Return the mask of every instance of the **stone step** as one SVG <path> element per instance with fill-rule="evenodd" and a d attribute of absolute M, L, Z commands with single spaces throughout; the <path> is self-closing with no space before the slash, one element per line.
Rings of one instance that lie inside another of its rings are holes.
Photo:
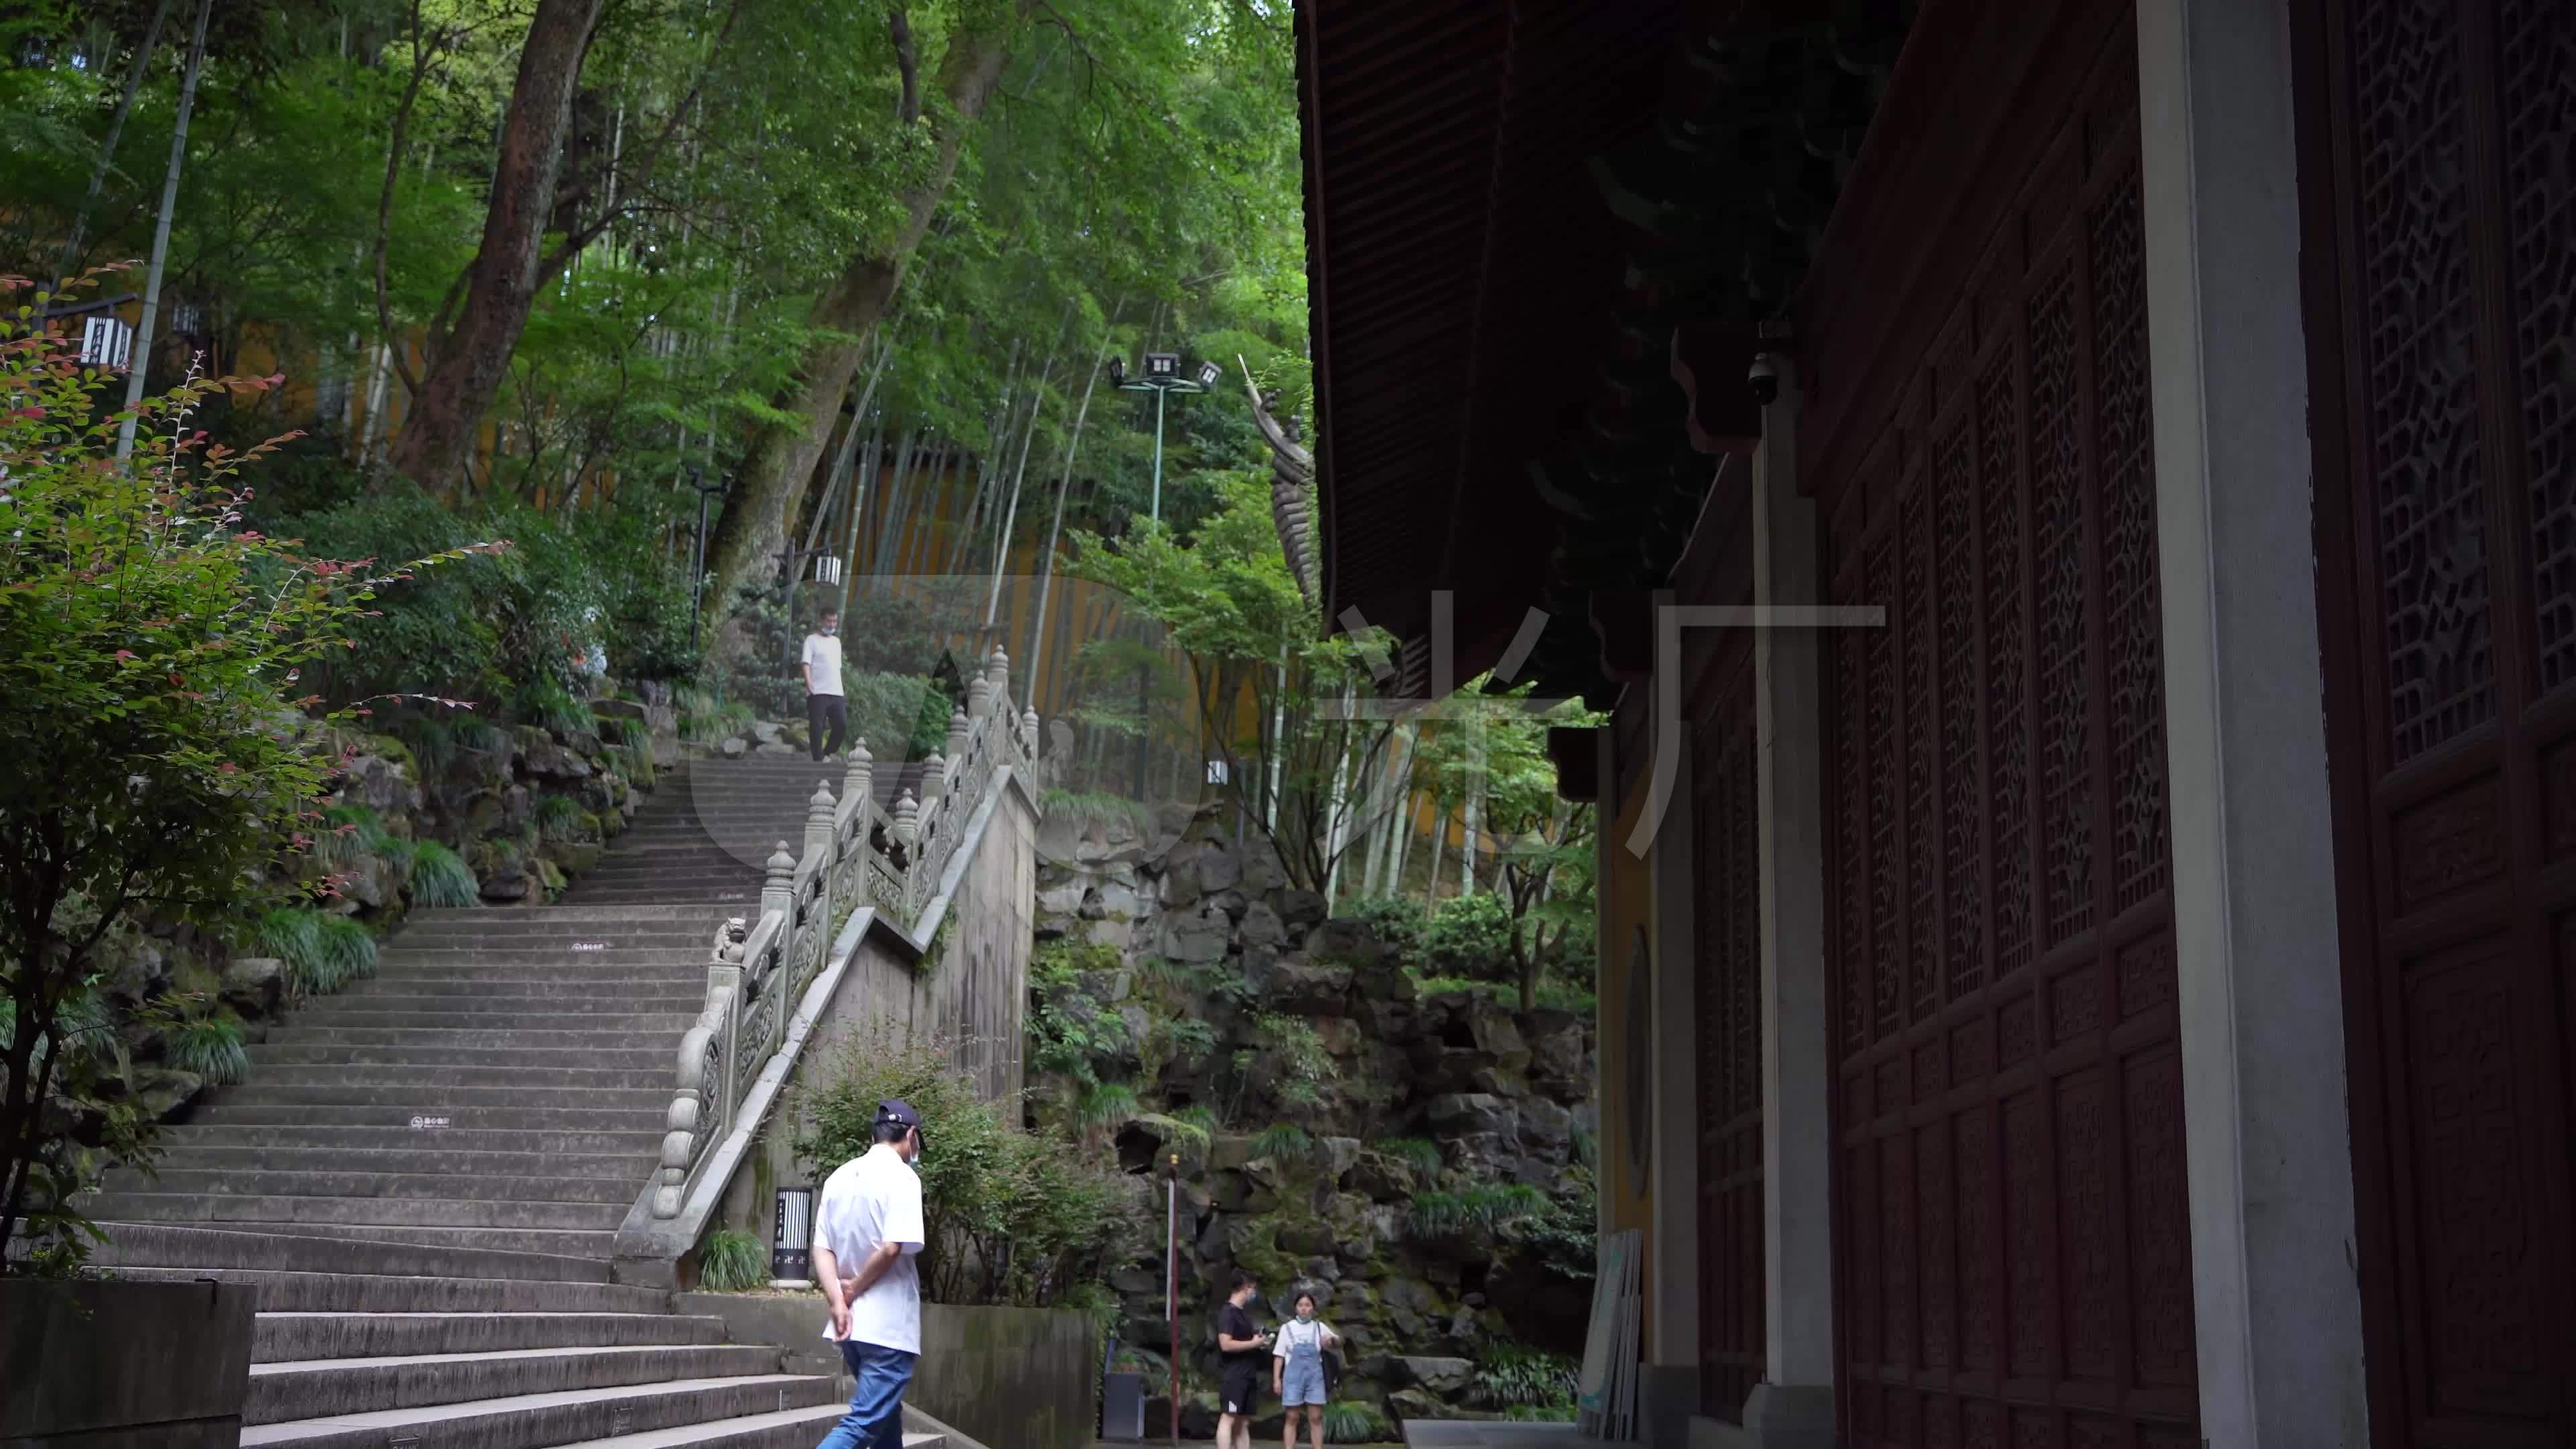
<path fill-rule="evenodd" d="M 415 1115 L 446 1116 L 452 1126 L 491 1125 L 491 1119 L 467 1115 L 480 1112 L 503 1112 L 529 1124 L 566 1120 L 552 1113 L 645 1112 L 658 1116 L 669 1107 L 675 1080 L 636 1086 L 601 1087 L 423 1084 L 413 1079 L 383 1083 L 351 1082 L 345 1073 L 322 1072 L 309 1081 L 279 1082 L 276 1073 L 306 1069 L 279 1068 L 243 1085 L 215 1089 L 195 1120 L 238 1121 L 235 1109 L 258 1109 L 276 1121 L 275 1113 L 347 1113 L 348 1117 L 296 1116 L 293 1120 L 383 1120 L 388 1114 L 401 1123 Z"/>
<path fill-rule="evenodd" d="M 270 1034 L 270 1042 L 375 1038 L 387 1032 L 466 1032 L 499 1044 L 495 1033 L 595 1032 L 644 1033 L 673 1037 L 695 1023 L 702 1006 L 702 993 L 672 993 L 639 1001 L 620 993 L 597 993 L 591 998 L 597 1009 L 585 1011 L 576 1005 L 582 997 L 513 997 L 461 995 L 447 998 L 383 998 L 335 1000 L 328 1011 L 319 1003 L 300 1011 Z M 407 1000 L 426 1000 L 427 1006 L 400 1005 Z"/>
<path fill-rule="evenodd" d="M 457 908 L 414 907 L 405 914 L 406 932 L 431 926 L 470 924 L 510 925 L 541 920 L 561 925 L 604 922 L 652 922 L 695 921 L 704 915 L 704 907 L 687 904 L 594 911 L 564 904 L 537 905 L 485 905 Z"/>
<path fill-rule="evenodd" d="M 581 1441 L 564 1449 L 811 1449 L 846 1413 L 846 1403 L 835 1404 Z M 902 1436 L 903 1449 L 946 1449 L 948 1441 L 944 1435 L 906 1432 Z"/>
<path fill-rule="evenodd" d="M 613 982 L 675 983 L 702 979 L 713 954 L 711 943 L 680 950 L 619 954 L 601 953 L 594 959 L 584 959 L 588 953 L 534 954 L 505 952 L 444 954 L 431 958 L 387 957 L 375 976 L 351 989 L 350 999 L 359 999 L 375 990 L 391 994 L 407 994 L 411 983 L 478 981 L 490 986 L 507 985 L 510 991 L 553 992 L 562 982 L 588 989 Z M 508 980 L 496 980 L 495 973 L 503 973 Z"/>
<path fill-rule="evenodd" d="M 184 1174 L 238 1176 L 244 1174 L 292 1174 L 300 1178 L 343 1178 L 363 1184 L 371 1173 L 428 1181 L 445 1174 L 519 1181 L 561 1180 L 623 1184 L 629 1201 L 658 1159 L 658 1140 L 648 1140 L 627 1151 L 593 1152 L 476 1149 L 457 1142 L 449 1131 L 411 1131 L 412 1142 L 395 1147 L 359 1148 L 340 1143 L 232 1145 L 191 1141 L 176 1141 L 157 1168 L 158 1182 L 164 1190 L 229 1190 L 183 1183 Z M 474 1197 L 481 1194 L 462 1190 L 436 1196 Z M 387 1190 L 386 1196 L 431 1195 Z M 315 1195 L 338 1195 L 325 1189 Z"/>
<path fill-rule="evenodd" d="M 435 1050 L 476 1047 L 494 1051 L 579 1052 L 585 1062 L 624 1049 L 658 1049 L 670 1045 L 696 1021 L 697 1011 L 685 1013 L 582 1016 L 558 1013 L 547 1020 L 561 1024 L 543 1025 L 520 1018 L 458 1025 L 364 1025 L 332 1020 L 290 1023 L 273 1030 L 263 1046 L 273 1053 L 288 1047 L 393 1048 Z M 448 1059 L 471 1064 L 486 1058 L 450 1055 Z"/>
<path fill-rule="evenodd" d="M 774 1374 L 781 1360 L 777 1347 L 718 1344 L 608 1348 L 564 1348 L 452 1354 L 397 1356 L 252 1364 L 244 1426 L 598 1389 Z"/>
<path fill-rule="evenodd" d="M 416 1129 L 404 1124 L 381 1126 L 318 1125 L 304 1122 L 269 1125 L 236 1124 L 203 1116 L 197 1122 L 165 1128 L 161 1139 L 172 1152 L 196 1153 L 272 1149 L 326 1150 L 350 1155 L 380 1153 L 410 1156 L 426 1151 L 558 1156 L 615 1155 L 654 1157 L 663 1136 L 658 1123 L 622 1131 L 467 1128 Z"/>
<path fill-rule="evenodd" d="M 253 1082 L 261 1087 L 316 1086 L 344 1088 L 410 1088 L 415 1099 L 434 1102 L 451 1088 L 486 1088 L 555 1091 L 575 1089 L 670 1089 L 673 1085 L 672 1052 L 663 1052 L 658 1066 L 626 1068 L 553 1067 L 504 1065 L 433 1065 L 396 1061 L 362 1061 L 289 1062 L 254 1058 Z M 358 1094 L 320 1099 L 361 1102 L 375 1099 Z M 399 1048 L 377 1048 L 377 1052 L 400 1052 Z"/>
<path fill-rule="evenodd" d="M 341 1239 L 376 1247 L 409 1246 L 442 1250 L 483 1250 L 573 1258 L 604 1266 L 611 1260 L 616 1234 L 614 1228 L 473 1225 L 463 1226 L 408 1224 L 233 1221 L 220 1225 L 228 1231 L 254 1235 L 264 1233 Z"/>
<path fill-rule="evenodd" d="M 633 1203 L 655 1163 L 646 1158 L 605 1158 L 615 1175 L 579 1171 L 580 1158 L 566 1162 L 563 1172 L 545 1175 L 474 1171 L 472 1154 L 423 1154 L 417 1164 L 425 1170 L 404 1172 L 353 1166 L 339 1169 L 278 1166 L 177 1163 L 159 1168 L 147 1185 L 141 1171 L 129 1170 L 109 1174 L 115 1190 L 264 1199 L 283 1198 L 371 1201 L 386 1205 L 443 1204 L 477 1210 L 512 1204 L 534 1208 L 597 1204 L 623 1208 Z M 530 1156 L 510 1165 L 525 1167 L 544 1161 Z M 437 1224 L 438 1217 L 407 1219 Z"/>
<path fill-rule="evenodd" d="M 539 1449 L 545 1446 L 619 1441 L 660 1430 L 676 1430 L 683 1436 L 662 1442 L 675 1445 L 708 1442 L 688 1436 L 718 1424 L 805 1410 L 837 1418 L 844 1411 L 833 1378 L 772 1373 L 724 1379 L 703 1379 L 546 1393 L 243 1428 L 240 1442 L 244 1449 L 293 1444 L 300 1449 Z"/>
<path fill-rule="evenodd" d="M 636 888 L 616 883 L 580 892 L 582 899 L 592 902 L 646 902 L 650 900 L 670 900 L 677 895 L 687 895 L 692 900 L 702 900 L 710 905 L 730 905 L 739 913 L 760 901 L 760 882 L 745 878 L 740 885 L 697 882 L 687 887 L 664 887 L 660 884 L 636 884 Z"/>
<path fill-rule="evenodd" d="M 582 1039 L 590 1033 L 550 1033 L 552 1039 L 529 1045 L 465 1046 L 474 1033 L 460 1033 L 454 1042 L 376 1043 L 372 1042 L 298 1041 L 264 1043 L 247 1048 L 254 1075 L 269 1067 L 344 1065 L 362 1069 L 417 1068 L 457 1071 L 487 1070 L 507 1072 L 623 1071 L 650 1072 L 670 1069 L 681 1028 L 665 1033 L 600 1034 L 608 1039 L 606 1045 L 587 1045 Z M 563 1066 L 569 1060 L 583 1063 L 578 1067 Z"/>
<path fill-rule="evenodd" d="M 173 1191 L 101 1191 L 82 1200 L 82 1210 L 93 1219 L 202 1225 L 234 1230 L 257 1224 L 302 1228 L 326 1225 L 367 1229 L 367 1235 L 386 1228 L 568 1229 L 611 1236 L 641 1191 L 642 1179 L 620 1201 L 469 1200 L 360 1196 L 304 1196 Z"/>
<path fill-rule="evenodd" d="M 355 1275 L 608 1285 L 608 1263 L 583 1257 L 547 1255 L 466 1245 L 410 1246 L 391 1240 L 379 1242 L 350 1241 L 342 1234 L 228 1230 L 131 1220 L 92 1212 L 103 1223 L 108 1241 L 94 1250 L 93 1263 L 120 1270 L 149 1267 L 191 1270 L 280 1272 L 316 1275 Z"/>
<path fill-rule="evenodd" d="M 232 1268 L 117 1268 L 120 1279 L 183 1282 L 206 1278 L 256 1287 L 261 1315 L 276 1312 L 349 1313 L 487 1313 L 660 1315 L 669 1309 L 666 1290 L 627 1284 L 527 1281 L 495 1278 L 401 1277 L 352 1273 L 319 1273 Z M 439 1250 L 401 1244 L 347 1244 L 377 1251 L 435 1252 Z"/>
<path fill-rule="evenodd" d="M 385 954 L 407 957 L 438 953 L 473 952 L 518 952 L 540 959 L 551 955 L 600 956 L 652 951 L 704 950 L 710 947 L 723 915 L 715 913 L 702 929 L 675 930 L 606 923 L 573 927 L 551 926 L 541 930 L 477 929 L 399 935 L 388 946 Z"/>
<path fill-rule="evenodd" d="M 550 1013 L 583 1009 L 580 1004 L 609 995 L 633 1009 L 658 1012 L 693 1009 L 703 997 L 703 968 L 692 965 L 638 969 L 617 974 L 571 977 L 554 974 L 513 984 L 472 977 L 426 976 L 408 972 L 391 980 L 371 980 L 305 1007 L 298 1019 L 313 1020 L 327 1008 L 356 1015 L 402 1013 Z M 619 980 L 630 983 L 622 987 L 607 984 Z"/>
<path fill-rule="evenodd" d="M 257 1317 L 252 1362 L 261 1363 L 477 1353 L 545 1348 L 719 1345 L 726 1342 L 726 1322 L 715 1316 L 676 1316 L 661 1312 L 611 1313 L 452 1311 L 347 1312 L 275 1310 L 264 1303 Z"/>

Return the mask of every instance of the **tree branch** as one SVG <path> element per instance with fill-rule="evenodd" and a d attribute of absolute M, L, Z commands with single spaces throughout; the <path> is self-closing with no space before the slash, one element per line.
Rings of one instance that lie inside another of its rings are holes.
<path fill-rule="evenodd" d="M 897 116 L 900 123 L 908 127 L 919 120 L 921 109 L 918 74 L 918 56 L 909 27 L 907 12 L 900 5 L 891 11 L 889 21 L 890 33 L 901 77 L 901 95 Z"/>

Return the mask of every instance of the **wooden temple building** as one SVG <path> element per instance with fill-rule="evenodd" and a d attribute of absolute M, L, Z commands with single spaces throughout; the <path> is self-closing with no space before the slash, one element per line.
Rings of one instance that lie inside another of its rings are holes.
<path fill-rule="evenodd" d="M 1418 695 L 1496 667 L 1614 713 L 1610 728 L 1559 735 L 1565 787 L 1602 811 L 1602 1221 L 1646 1239 L 1645 1435 L 1658 1445 L 2543 1449 L 2576 1439 L 2576 3 L 2546 0 L 1298 0 L 1314 340 L 1319 608 L 1402 639 L 1393 692 Z"/>

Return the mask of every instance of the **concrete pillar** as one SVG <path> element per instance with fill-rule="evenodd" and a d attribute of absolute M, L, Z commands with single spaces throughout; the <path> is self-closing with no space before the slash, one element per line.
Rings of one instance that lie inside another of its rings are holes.
<path fill-rule="evenodd" d="M 1655 738 L 1652 749 L 1672 752 L 1677 762 L 1672 794 L 1653 840 L 1649 870 L 1652 930 L 1652 1098 L 1649 1178 L 1652 1195 L 1652 1226 L 1647 1258 L 1653 1280 L 1647 1292 L 1646 1359 L 1640 1382 L 1639 1419 L 1646 1442 L 1660 1446 L 1685 1443 L 1700 1391 L 1699 1101 L 1696 1042 L 1695 809 L 1690 721 L 1683 720 L 1672 738 Z"/>
<path fill-rule="evenodd" d="M 2142 0 L 2138 7 L 2144 227 L 2153 400 L 2176 943 L 2202 1433 L 2211 1449 L 2365 1445 L 2367 1430 L 2339 957 L 2315 580 L 2289 19 L 2279 0 Z"/>
<path fill-rule="evenodd" d="M 1745 1437 L 1762 1446 L 1825 1446 L 1834 1443 L 1834 1331 L 1830 1107 L 1834 1074 L 1830 1031 L 1823 844 L 1827 827 L 1821 756 L 1821 633 L 1807 628 L 1765 628 L 1753 639 L 1757 722 L 1766 1245 L 1766 1371 L 1744 1408 Z M 1816 506 L 1799 492 L 1796 429 L 1799 401 L 1796 379 L 1784 358 L 1780 396 L 1763 411 L 1763 438 L 1754 457 L 1750 519 L 1756 607 L 1819 605 L 1826 600 L 1819 572 Z"/>

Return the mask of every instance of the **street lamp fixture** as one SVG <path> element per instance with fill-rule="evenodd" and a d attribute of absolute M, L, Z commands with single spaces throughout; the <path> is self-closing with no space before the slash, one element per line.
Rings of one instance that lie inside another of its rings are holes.
<path fill-rule="evenodd" d="M 1119 390 L 1155 392 L 1157 398 L 1153 481 L 1149 516 L 1158 523 L 1166 397 L 1171 394 L 1196 394 L 1211 391 L 1223 375 L 1218 363 L 1203 360 L 1186 376 L 1183 370 L 1184 358 L 1177 352 L 1148 352 L 1143 355 L 1143 372 L 1130 379 L 1123 358 L 1111 357 L 1108 366 L 1110 381 Z"/>

